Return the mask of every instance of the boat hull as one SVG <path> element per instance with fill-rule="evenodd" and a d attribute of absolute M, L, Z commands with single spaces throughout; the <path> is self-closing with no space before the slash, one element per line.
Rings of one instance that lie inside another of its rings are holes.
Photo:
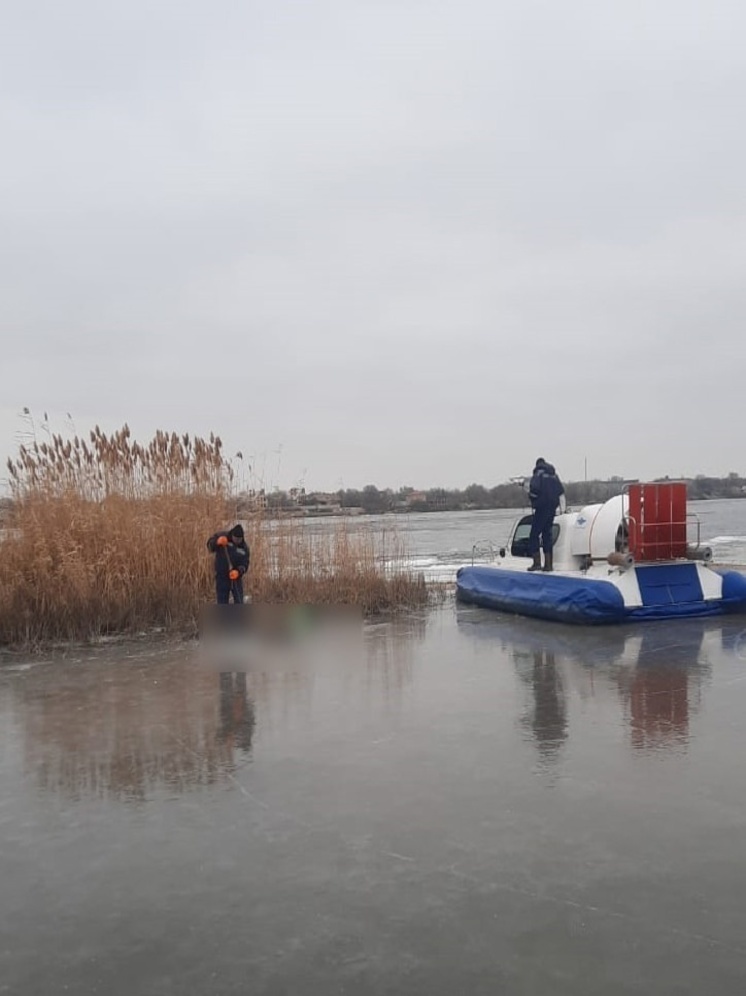
<path fill-rule="evenodd" d="M 600 625 L 634 621 L 717 616 L 730 613 L 746 612 L 746 577 L 735 571 L 715 572 L 721 579 L 719 597 L 703 597 L 701 585 L 692 582 L 692 572 L 699 570 L 692 563 L 666 565 L 666 574 L 659 573 L 657 578 L 666 583 L 654 585 L 642 583 L 644 570 L 655 571 L 659 568 L 636 568 L 639 575 L 639 589 L 643 591 L 642 604 L 629 604 L 622 587 L 613 581 L 576 574 L 560 574 L 475 566 L 460 568 L 457 577 L 457 598 L 463 602 L 510 613 L 581 625 Z"/>

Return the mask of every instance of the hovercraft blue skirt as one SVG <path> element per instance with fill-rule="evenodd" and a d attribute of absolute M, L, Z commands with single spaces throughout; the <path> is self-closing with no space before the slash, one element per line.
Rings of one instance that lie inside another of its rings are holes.
<path fill-rule="evenodd" d="M 746 577 L 733 571 L 722 574 L 722 596 L 718 599 L 704 599 L 697 581 L 698 594 L 692 594 L 691 585 L 682 586 L 682 600 L 651 599 L 648 604 L 631 608 L 626 606 L 621 591 L 609 581 L 554 574 L 475 566 L 461 568 L 457 575 L 457 597 L 460 601 L 510 613 L 569 623 L 588 625 L 619 623 L 625 621 L 717 616 L 727 613 L 746 612 Z M 696 569 L 692 563 L 677 565 L 687 573 Z"/>

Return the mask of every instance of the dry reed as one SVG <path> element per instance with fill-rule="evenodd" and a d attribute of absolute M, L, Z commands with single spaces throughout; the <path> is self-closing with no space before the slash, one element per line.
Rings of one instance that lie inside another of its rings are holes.
<path fill-rule="evenodd" d="M 159 432 L 146 447 L 133 441 L 128 426 L 107 437 L 97 426 L 87 440 L 50 435 L 50 441 L 21 446 L 17 459 L 8 463 L 13 503 L 0 553 L 0 644 L 34 644 L 164 628 L 184 631 L 194 628 L 200 607 L 214 598 L 213 565 L 204 543 L 214 530 L 229 527 L 238 517 L 232 467 L 217 436 L 204 439 Z M 428 599 L 424 582 L 406 569 L 406 550 L 394 533 L 376 532 L 357 522 L 338 519 L 316 534 L 301 519 L 269 520 L 257 511 L 242 515 L 253 558 L 245 587 L 253 600 L 357 605 L 367 614 L 420 604 Z"/>

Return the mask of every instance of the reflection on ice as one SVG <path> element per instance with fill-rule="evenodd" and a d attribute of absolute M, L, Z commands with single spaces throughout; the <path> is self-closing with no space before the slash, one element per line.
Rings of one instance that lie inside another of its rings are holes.
<path fill-rule="evenodd" d="M 513 674 L 518 692 L 514 721 L 523 738 L 531 742 L 542 767 L 564 763 L 570 749 L 585 746 L 589 732 L 584 716 L 623 736 L 625 745 L 636 753 L 687 751 L 695 722 L 701 714 L 713 653 L 736 655 L 744 649 L 743 631 L 732 622 L 689 620 L 685 623 L 582 629 L 522 619 L 464 606 L 366 624 L 353 639 L 297 643 L 292 654 L 284 644 L 258 658 L 212 656 L 207 668 L 202 650 L 193 644 L 139 655 L 110 649 L 87 655 L 85 659 L 21 670 L 16 665 L 1 672 L 8 693 L 4 701 L 8 741 L 22 744 L 25 768 L 39 786 L 75 798 L 90 795 L 137 801 L 163 790 L 179 792 L 229 781 L 236 767 L 255 759 L 257 730 L 282 748 L 290 735 L 297 744 L 311 727 L 332 731 L 344 721 L 345 735 L 351 735 L 357 722 L 375 725 L 376 709 L 412 721 L 407 711 L 427 702 L 437 715 L 460 696 L 459 682 L 479 677 L 462 673 L 457 661 L 473 647 L 486 648 L 496 674 Z M 451 645 L 440 645 L 440 632 Z M 505 698 L 499 710 L 510 708 Z"/>
<path fill-rule="evenodd" d="M 310 722 L 314 707 L 330 696 L 350 696 L 363 678 L 358 698 L 395 703 L 412 680 L 415 655 L 427 632 L 427 614 L 415 614 L 386 622 L 275 644 L 246 639 L 167 646 L 140 654 L 113 647 L 32 668 L 6 667 L 3 672 L 9 695 L 5 702 L 9 727 L 16 727 L 24 758 L 24 767 L 39 787 L 76 799 L 91 796 L 137 802 L 163 791 L 178 793 L 230 781 L 233 772 L 253 757 L 257 727 L 280 743 Z"/>
<path fill-rule="evenodd" d="M 533 693 L 533 701 L 531 710 L 530 727 L 540 755 L 544 761 L 550 761 L 555 758 L 567 737 L 567 713 L 562 675 L 552 651 L 536 649 L 531 654 L 530 686 Z"/>
<path fill-rule="evenodd" d="M 571 732 L 567 715 L 567 695 L 608 701 L 612 695 L 622 709 L 630 746 L 636 750 L 649 751 L 665 748 L 685 748 L 688 742 L 690 722 L 701 706 L 703 684 L 710 675 L 709 651 L 723 646 L 723 623 L 693 619 L 675 625 L 646 624 L 635 627 L 574 628 L 500 615 L 490 611 L 458 606 L 457 613 L 459 627 L 476 639 L 491 640 L 511 657 L 521 682 L 531 689 L 532 699 L 526 724 L 543 759 L 554 758 Z"/>
<path fill-rule="evenodd" d="M 254 707 L 247 694 L 247 680 L 245 673 L 223 673 L 219 674 L 220 700 L 220 724 L 217 737 L 232 752 L 234 748 L 246 755 L 250 754 L 255 723 Z"/>
<path fill-rule="evenodd" d="M 659 634 L 654 630 L 630 637 L 623 661 L 634 664 L 619 671 L 617 679 L 629 722 L 631 744 L 635 749 L 650 750 L 668 746 L 684 746 L 688 743 L 690 718 L 699 708 L 702 684 L 709 670 L 705 644 L 706 629 L 701 625 L 692 627 L 678 627 L 678 632 Z"/>
<path fill-rule="evenodd" d="M 33 670 L 15 689 L 14 711 L 22 725 L 22 738 L 27 770 L 32 770 L 40 786 L 74 798 L 95 795 L 135 801 L 144 799 L 159 788 L 179 792 L 217 782 L 234 767 L 236 750 L 249 754 L 254 726 L 254 706 L 248 694 L 244 675 L 215 674 L 192 667 L 184 655 L 177 660 L 149 662 L 146 667 L 132 666 L 123 661 L 115 666 L 90 661 L 83 666 L 57 664 Z"/>

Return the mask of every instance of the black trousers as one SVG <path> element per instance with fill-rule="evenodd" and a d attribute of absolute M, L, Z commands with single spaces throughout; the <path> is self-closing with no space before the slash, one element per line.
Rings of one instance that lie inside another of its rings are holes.
<path fill-rule="evenodd" d="M 232 582 L 227 576 L 216 575 L 216 598 L 217 604 L 229 604 L 231 593 L 235 604 L 243 604 L 244 597 L 242 577 Z"/>
<path fill-rule="evenodd" d="M 539 554 L 540 542 L 545 555 L 552 553 L 552 536 L 554 517 L 554 508 L 538 506 L 534 511 L 533 520 L 528 542 L 528 553 L 533 556 Z"/>

